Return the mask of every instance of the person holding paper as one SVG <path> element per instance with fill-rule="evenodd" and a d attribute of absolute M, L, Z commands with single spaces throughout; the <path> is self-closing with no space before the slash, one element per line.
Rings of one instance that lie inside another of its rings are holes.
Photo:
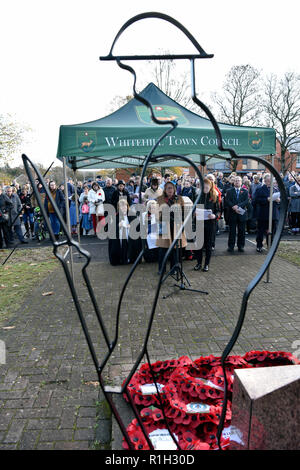
<path fill-rule="evenodd" d="M 218 197 L 218 203 L 220 210 L 216 217 L 216 218 L 213 229 L 212 242 L 212 250 L 216 249 L 215 248 L 215 244 L 216 234 L 218 230 L 218 220 L 220 219 L 221 215 L 222 194 L 221 190 L 218 187 L 215 182 L 215 175 L 211 173 L 210 173 L 206 175 L 206 178 L 210 179 L 212 181 L 214 189 L 217 193 Z"/>
<path fill-rule="evenodd" d="M 203 270 L 205 272 L 209 271 L 209 267 L 211 256 L 214 231 L 214 226 L 216 222 L 216 216 L 219 211 L 218 193 L 215 189 L 213 181 L 208 178 L 204 179 L 203 191 L 200 197 L 199 205 L 201 203 L 204 207 L 204 241 L 203 246 L 199 249 L 194 251 L 194 256 L 197 261 L 197 265 L 193 269 L 197 271 L 202 269 L 203 247 L 205 250 L 205 260 Z"/>
<path fill-rule="evenodd" d="M 158 210 L 158 219 L 159 223 L 158 230 L 158 237 L 156 242 L 156 246 L 159 247 L 159 260 L 158 258 L 159 269 L 158 273 L 160 274 L 164 257 L 168 249 L 172 243 L 176 234 L 181 226 L 184 213 L 184 199 L 176 194 L 176 186 L 171 181 L 167 181 L 164 186 L 163 194 L 157 198 Z M 177 261 L 176 254 L 176 248 L 174 248 L 170 254 L 170 267 L 173 268 Z M 181 248 L 185 248 L 187 244 L 185 233 L 183 231 L 179 240 Z M 175 210 L 165 210 L 171 207 L 176 204 Z M 169 218 L 165 216 L 169 214 Z"/>
<path fill-rule="evenodd" d="M 117 205 L 117 208 L 115 224 L 115 233 L 113 233 L 111 238 L 109 238 L 108 249 L 109 260 L 111 265 L 125 265 L 134 262 L 141 250 L 141 242 L 140 238 L 136 239 L 132 238 L 131 224 L 136 218 L 136 216 L 130 214 L 130 210 L 128 202 L 124 199 L 120 199 Z M 138 225 L 136 230 L 139 230 Z"/>
<path fill-rule="evenodd" d="M 226 191 L 226 204 L 228 208 L 228 223 L 229 227 L 228 248 L 227 252 L 233 252 L 237 236 L 237 241 L 238 251 L 244 252 L 245 238 L 245 228 L 247 217 L 247 207 L 249 203 L 249 195 L 248 190 L 242 187 L 242 180 L 240 176 L 236 176 L 234 180 L 234 186 Z"/>
<path fill-rule="evenodd" d="M 266 236 L 268 243 L 268 237 L 267 239 L 269 224 L 269 206 L 270 198 L 271 174 L 265 174 L 263 181 L 263 185 L 256 190 L 254 200 L 256 205 L 257 225 L 257 235 L 256 240 L 257 246 L 256 251 L 260 253 L 261 251 L 262 253 L 264 236 Z M 279 217 L 280 198 L 276 197 L 273 201 L 272 222 L 272 240 L 276 230 Z M 274 189 L 275 193 L 278 191 Z"/>
<path fill-rule="evenodd" d="M 146 205 L 146 212 L 142 212 L 142 221 L 144 226 L 144 230 L 146 234 L 146 245 L 143 257 L 144 257 L 145 262 L 158 262 L 158 253 L 159 249 L 156 245 L 156 242 L 158 234 L 157 208 L 157 204 L 155 200 L 149 200 Z"/>
<path fill-rule="evenodd" d="M 105 200 L 105 196 L 104 192 L 102 188 L 100 188 L 99 184 L 93 181 L 92 187 L 88 193 L 88 199 L 93 225 L 95 236 L 97 232 L 97 226 L 100 221 L 104 218 L 104 208 L 103 204 Z"/>

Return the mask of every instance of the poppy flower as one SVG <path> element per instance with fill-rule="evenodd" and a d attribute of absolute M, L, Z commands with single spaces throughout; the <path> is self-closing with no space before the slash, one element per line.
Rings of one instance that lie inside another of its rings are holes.
<path fill-rule="evenodd" d="M 163 412 L 160 410 L 156 409 L 153 413 L 152 416 L 154 421 L 160 421 L 164 419 Z"/>
<path fill-rule="evenodd" d="M 150 448 L 141 428 L 137 427 L 136 420 L 133 420 L 127 428 L 127 432 L 131 442 L 136 450 L 149 450 Z M 151 433 L 156 430 L 165 430 L 167 429 L 165 425 L 161 423 L 153 423 L 145 426 L 145 430 L 151 441 Z M 181 436 L 177 435 L 178 441 L 180 448 L 185 444 Z M 128 449 L 128 445 L 123 437 L 123 448 Z M 175 433 L 174 430 L 174 426 L 170 426 L 170 429 L 174 436 Z M 173 438 L 170 436 L 171 440 Z"/>
<path fill-rule="evenodd" d="M 197 435 L 189 430 L 187 431 L 183 431 L 180 435 L 180 442 L 182 450 L 209 450 L 209 445 L 205 442 L 199 439 Z"/>
<path fill-rule="evenodd" d="M 181 356 L 177 361 L 177 367 L 191 366 L 193 363 L 193 361 L 187 356 Z"/>

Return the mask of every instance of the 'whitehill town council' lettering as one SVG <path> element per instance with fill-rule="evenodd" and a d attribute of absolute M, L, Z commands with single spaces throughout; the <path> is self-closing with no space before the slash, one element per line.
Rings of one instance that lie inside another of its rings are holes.
<path fill-rule="evenodd" d="M 200 138 L 182 137 L 172 136 L 168 136 L 159 144 L 162 148 L 165 144 L 169 146 L 212 146 L 217 146 L 217 140 L 215 137 L 203 136 Z M 158 139 L 152 138 L 133 138 L 105 137 L 105 140 L 109 148 L 140 147 L 151 147 L 156 144 Z M 236 147 L 240 145 L 238 138 L 222 138 L 223 145 L 228 146 L 234 146 Z"/>

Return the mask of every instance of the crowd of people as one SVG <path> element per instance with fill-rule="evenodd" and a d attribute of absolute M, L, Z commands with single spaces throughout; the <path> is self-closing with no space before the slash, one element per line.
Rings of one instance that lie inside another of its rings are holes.
<path fill-rule="evenodd" d="M 157 262 L 160 273 L 164 256 L 173 239 L 178 228 L 172 219 L 167 227 L 168 235 L 162 233 L 162 207 L 166 204 L 170 207 L 175 203 L 183 208 L 188 203 L 194 203 L 200 191 L 200 180 L 187 174 L 180 177 L 166 172 L 163 177 L 157 174 L 146 177 L 141 182 L 141 177 L 134 174 L 126 181 L 97 176 L 95 180 L 79 181 L 75 185 L 72 179 L 68 179 L 66 192 L 63 184 L 57 186 L 55 181 L 45 180 L 58 208 L 65 220 L 69 210 L 71 233 L 76 237 L 78 228 L 82 236 L 97 236 L 98 227 L 106 227 L 107 215 L 104 204 L 111 204 L 116 212 L 116 228 L 114 236 L 110 238 L 108 247 L 110 263 L 114 265 L 134 262 L 142 247 L 141 240 L 131 238 L 131 225 L 135 217 L 131 207 L 139 202 L 139 194 L 141 189 L 143 206 L 142 221 L 146 228 L 146 247 L 143 258 L 148 262 Z M 280 195 L 275 178 L 273 184 L 273 195 L 270 194 L 271 175 L 265 172 L 250 173 L 240 176 L 235 173 L 225 176 L 220 172 L 205 174 L 203 190 L 199 202 L 205 210 L 203 247 L 193 250 L 188 250 L 184 231 L 181 238 L 181 247 L 187 260 L 196 260 L 195 270 L 208 271 L 212 252 L 214 250 L 216 237 L 221 231 L 228 232 L 228 252 L 233 253 L 236 245 L 239 252 L 244 252 L 246 233 L 256 233 L 256 251 L 262 253 L 265 237 L 267 245 L 276 232 L 280 210 Z M 28 183 L 20 187 L 15 181 L 10 185 L 0 189 L 0 248 L 14 246 L 16 237 L 23 245 L 30 239 L 40 240 L 39 234 L 41 221 L 39 204 L 32 189 Z M 291 233 L 295 235 L 300 232 L 300 175 L 293 173 L 282 176 L 289 202 L 289 206 L 286 224 Z M 54 235 L 58 240 L 61 232 L 60 222 L 40 182 L 36 180 L 36 187 L 49 218 Z M 273 201 L 272 230 L 269 234 L 269 209 L 270 197 Z M 171 267 L 177 263 L 175 250 L 170 256 Z M 78 218 L 75 201 L 76 192 L 78 200 Z M 65 198 L 67 192 L 68 205 Z"/>

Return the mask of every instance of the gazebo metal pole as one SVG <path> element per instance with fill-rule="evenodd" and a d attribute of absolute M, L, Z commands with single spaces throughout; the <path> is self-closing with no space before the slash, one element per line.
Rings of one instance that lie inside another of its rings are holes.
<path fill-rule="evenodd" d="M 75 194 L 75 198 L 76 216 L 76 221 L 78 240 L 79 246 L 80 244 L 80 226 L 79 213 L 78 200 L 77 185 L 77 181 L 76 170 L 74 170 L 74 176 Z M 79 255 L 80 257 L 80 254 Z"/>
<path fill-rule="evenodd" d="M 272 200 L 273 195 L 274 179 L 272 172 L 271 175 L 270 191 L 269 212 L 269 217 L 268 232 L 267 236 L 268 242 L 268 251 L 270 250 L 272 239 L 272 235 L 273 207 L 273 198 Z M 270 283 L 270 267 L 269 265 L 267 272 L 266 281 L 264 282 L 269 283 Z M 271 162 L 274 167 L 274 154 L 272 154 L 271 157 Z"/>
<path fill-rule="evenodd" d="M 63 164 L 64 184 L 65 201 L 66 211 L 66 215 L 67 227 L 69 232 L 70 238 L 71 236 L 70 215 L 69 206 L 68 190 L 67 183 L 67 176 L 66 161 L 66 157 L 63 157 Z M 74 284 L 74 275 L 73 262 L 72 245 L 69 246 L 70 256 L 70 266 L 71 274 L 73 282 Z"/>

